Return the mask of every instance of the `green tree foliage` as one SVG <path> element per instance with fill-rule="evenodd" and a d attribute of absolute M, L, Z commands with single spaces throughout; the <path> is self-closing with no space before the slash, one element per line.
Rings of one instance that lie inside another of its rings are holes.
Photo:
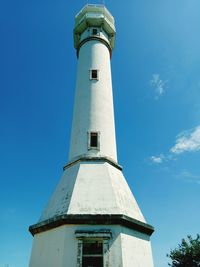
<path fill-rule="evenodd" d="M 168 255 L 166 256 L 170 258 L 172 262 L 168 264 L 169 266 L 174 267 L 200 267 L 200 236 L 198 233 L 197 236 L 194 240 L 189 234 L 187 237 L 187 239 L 182 239 L 181 245 L 180 243 L 178 246 L 178 248 L 175 248 L 173 251 L 172 249 Z"/>

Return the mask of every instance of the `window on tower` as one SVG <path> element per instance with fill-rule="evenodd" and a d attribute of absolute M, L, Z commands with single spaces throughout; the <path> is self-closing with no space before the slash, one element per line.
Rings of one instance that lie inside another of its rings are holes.
<path fill-rule="evenodd" d="M 98 75 L 99 77 L 98 72 L 100 72 L 96 69 L 91 69 L 90 72 L 90 79 L 93 80 L 98 80 L 99 79 Z"/>
<path fill-rule="evenodd" d="M 98 29 L 94 28 L 92 30 L 92 35 L 97 35 L 98 33 Z"/>
<path fill-rule="evenodd" d="M 82 267 L 103 267 L 103 244 L 102 240 L 84 240 L 82 246 Z"/>
<path fill-rule="evenodd" d="M 99 132 L 89 132 L 88 135 L 88 149 L 98 149 L 100 148 L 100 144 L 99 140 L 100 142 L 99 138 L 100 140 L 99 135 L 100 135 Z"/>
<path fill-rule="evenodd" d="M 107 229 L 103 229 L 105 230 L 87 230 L 89 231 L 79 230 L 75 231 L 75 235 L 77 239 L 77 263 L 76 267 L 98 267 L 109 266 L 109 241 L 112 236 L 111 230 Z"/>
<path fill-rule="evenodd" d="M 90 145 L 91 147 L 95 147 L 95 149 L 98 145 L 98 134 L 96 133 L 91 133 L 90 140 Z"/>

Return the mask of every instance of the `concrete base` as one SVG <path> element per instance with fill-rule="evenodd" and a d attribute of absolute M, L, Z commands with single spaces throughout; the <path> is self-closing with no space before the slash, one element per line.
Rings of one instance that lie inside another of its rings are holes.
<path fill-rule="evenodd" d="M 104 255 L 104 267 L 153 267 L 153 263 L 150 240 L 148 235 L 117 225 L 98 225 L 94 226 L 88 225 L 65 225 L 60 227 L 37 234 L 34 236 L 33 247 L 29 267 L 46 267 L 44 266 L 53 267 L 80 267 L 81 252 L 80 243 L 80 235 L 78 238 L 75 232 L 79 231 L 88 232 L 94 231 L 95 233 L 99 233 L 100 239 L 102 230 L 111 233 L 111 236 L 105 240 Z M 102 239 L 106 238 L 102 234 Z"/>

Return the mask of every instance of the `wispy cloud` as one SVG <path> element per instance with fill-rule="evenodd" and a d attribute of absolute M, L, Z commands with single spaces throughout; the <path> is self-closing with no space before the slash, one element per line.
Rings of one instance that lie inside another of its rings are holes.
<path fill-rule="evenodd" d="M 161 164 L 163 162 L 164 156 L 165 155 L 160 154 L 162 155 L 156 156 L 151 156 L 150 159 L 153 163 L 157 164 Z"/>
<path fill-rule="evenodd" d="M 156 154 L 156 156 L 152 156 L 149 158 L 151 162 L 155 164 L 159 164 L 173 160 L 176 160 L 176 157 L 171 153 L 166 154 L 168 153 L 164 154 L 161 154 L 157 156 Z"/>
<path fill-rule="evenodd" d="M 200 185 L 200 176 L 198 175 L 196 175 L 187 170 L 184 170 L 182 171 L 178 174 L 175 175 L 176 178 L 184 180 L 188 182 L 196 183 L 196 184 Z"/>
<path fill-rule="evenodd" d="M 196 151 L 200 150 L 200 126 L 190 130 L 181 132 L 177 137 L 176 140 L 175 144 L 170 150 L 170 152 L 176 154 L 180 154 L 185 152 L 189 152 Z"/>
<path fill-rule="evenodd" d="M 158 156 L 154 156 L 156 155 L 150 157 L 150 161 L 156 164 L 161 164 L 161 163 L 177 159 L 177 156 L 183 153 L 189 152 L 193 152 L 200 151 L 200 125 L 195 128 L 185 131 L 184 131 L 177 135 L 175 142 L 175 144 L 167 153 L 163 154 L 163 153 Z"/>
<path fill-rule="evenodd" d="M 155 98 L 156 100 L 158 99 L 165 93 L 168 81 L 169 80 L 163 80 L 161 79 L 159 74 L 153 74 L 152 77 L 151 81 L 150 79 L 150 84 L 151 84 L 154 90 L 155 94 Z"/>

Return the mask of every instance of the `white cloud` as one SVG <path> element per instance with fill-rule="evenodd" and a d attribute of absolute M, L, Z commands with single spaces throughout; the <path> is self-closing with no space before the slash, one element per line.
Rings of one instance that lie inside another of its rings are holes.
<path fill-rule="evenodd" d="M 151 81 L 150 79 L 150 84 L 151 84 L 155 91 L 155 99 L 157 99 L 163 95 L 165 93 L 166 89 L 166 85 L 168 81 L 167 80 L 163 80 L 161 79 L 159 74 L 153 74 L 152 77 Z"/>
<path fill-rule="evenodd" d="M 159 156 L 152 156 L 150 157 L 150 161 L 156 164 L 160 164 L 164 162 L 167 162 L 173 160 L 177 160 L 177 156 L 185 152 L 193 152 L 200 151 L 200 125 L 195 128 L 185 131 L 181 132 L 176 138 L 175 145 L 170 149 L 168 153 L 157 155 Z M 182 173 L 182 175 L 186 176 L 186 173 Z M 200 184 L 200 180 L 199 178 L 199 182 Z"/>
<path fill-rule="evenodd" d="M 150 159 L 153 163 L 157 164 L 161 164 L 163 161 L 164 157 L 165 156 L 161 154 L 160 156 L 154 156 L 150 157 Z"/>
<path fill-rule="evenodd" d="M 170 150 L 170 152 L 176 154 L 180 154 L 184 152 L 192 152 L 200 150 L 200 126 L 197 127 L 188 131 L 185 131 L 179 134 L 176 139 L 176 143 Z"/>

